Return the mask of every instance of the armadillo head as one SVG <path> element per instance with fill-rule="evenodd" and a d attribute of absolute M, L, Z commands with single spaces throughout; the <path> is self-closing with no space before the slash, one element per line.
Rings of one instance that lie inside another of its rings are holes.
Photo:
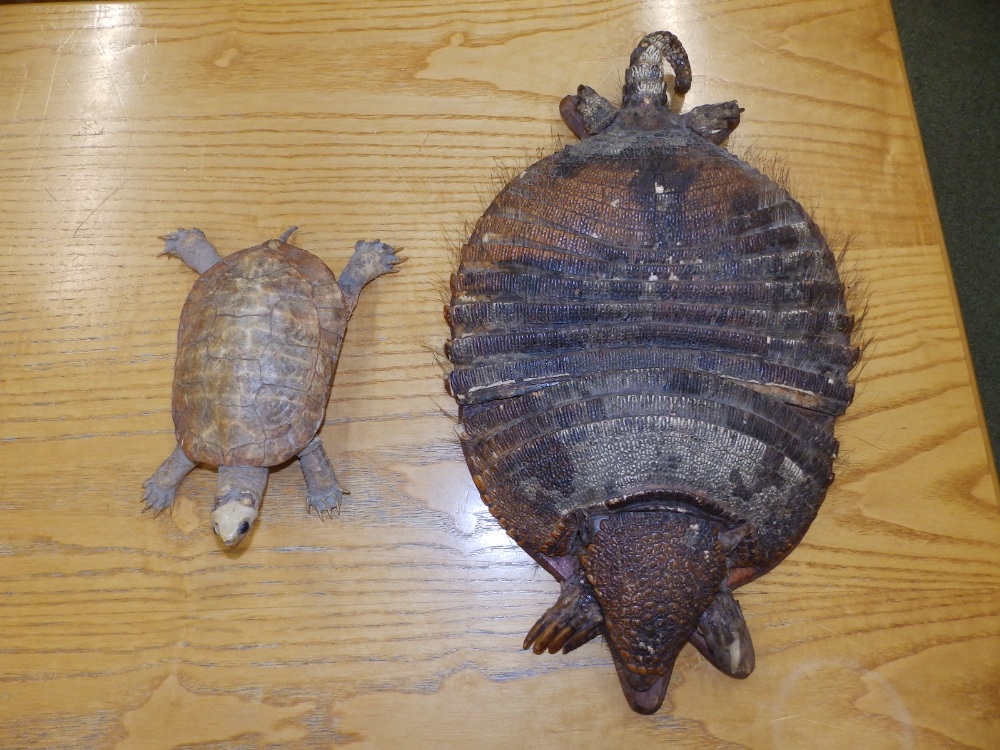
<path fill-rule="evenodd" d="M 580 559 L 603 611 L 606 639 L 611 650 L 624 694 L 633 710 L 646 714 L 654 713 L 662 704 L 677 655 L 698 625 L 703 614 L 709 607 L 726 575 L 726 556 L 715 525 L 700 515 L 665 509 L 620 511 L 594 519 L 593 533 Z"/>

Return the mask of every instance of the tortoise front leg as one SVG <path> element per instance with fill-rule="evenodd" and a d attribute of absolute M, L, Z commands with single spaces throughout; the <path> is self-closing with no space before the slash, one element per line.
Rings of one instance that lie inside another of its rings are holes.
<path fill-rule="evenodd" d="M 362 289 L 369 282 L 382 275 L 396 272 L 395 266 L 404 260 L 397 256 L 394 248 L 377 240 L 372 241 L 358 241 L 355 246 L 355 251 L 339 278 L 338 282 L 345 297 L 347 315 L 353 312 Z"/>
<path fill-rule="evenodd" d="M 144 484 L 144 500 L 146 504 L 145 510 L 153 510 L 155 515 L 172 506 L 179 485 L 182 481 L 192 470 L 197 465 L 188 458 L 179 445 Z"/>
<path fill-rule="evenodd" d="M 321 518 L 324 512 L 331 516 L 334 509 L 339 510 L 343 494 L 350 494 L 340 486 L 322 443 L 319 437 L 314 437 L 303 451 L 299 453 L 300 465 L 307 487 L 307 505 L 309 509 L 315 509 Z"/>

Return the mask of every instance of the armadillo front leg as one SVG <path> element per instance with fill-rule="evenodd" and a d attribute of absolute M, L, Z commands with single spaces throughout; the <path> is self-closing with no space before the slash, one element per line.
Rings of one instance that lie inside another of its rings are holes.
<path fill-rule="evenodd" d="M 150 478 L 144 483 L 146 510 L 153 510 L 157 515 L 164 510 L 172 506 L 178 486 L 181 482 L 192 470 L 197 465 L 188 458 L 179 445 L 178 445 Z"/>
<path fill-rule="evenodd" d="M 567 653 L 586 643 L 598 635 L 603 615 L 592 588 L 581 570 L 562 581 L 559 599 L 536 623 L 527 634 L 523 644 L 524 649 L 531 648 L 537 655 L 544 652 L 555 653 L 560 650 Z"/>
<path fill-rule="evenodd" d="M 315 509 L 320 517 L 325 512 L 331 515 L 334 509 L 339 510 L 343 494 L 349 494 L 339 484 L 320 438 L 315 437 L 299 455 L 300 465 L 307 487 L 307 500 L 308 508 Z"/>
<path fill-rule="evenodd" d="M 730 676 L 741 679 L 752 673 L 756 661 L 750 633 L 738 603 L 729 591 L 722 588 L 702 615 L 696 629 L 688 639 L 717 669 Z"/>

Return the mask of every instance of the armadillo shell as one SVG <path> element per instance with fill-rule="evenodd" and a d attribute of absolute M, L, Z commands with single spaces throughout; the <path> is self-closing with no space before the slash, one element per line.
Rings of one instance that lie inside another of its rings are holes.
<path fill-rule="evenodd" d="M 763 570 L 775 564 L 797 543 L 815 516 L 833 476 L 832 463 L 837 451 L 832 425 L 854 397 L 848 373 L 858 359 L 835 257 L 817 227 L 785 190 L 737 158 L 692 132 L 617 131 L 600 134 L 534 164 L 502 190 L 476 225 L 452 282 L 449 389 L 459 403 L 463 449 L 490 510 L 520 545 L 536 555 L 557 552 L 564 543 L 565 519 L 576 510 L 602 508 L 649 489 L 664 489 L 698 499 L 707 514 L 749 522 L 752 531 L 731 557 L 730 564 Z"/>

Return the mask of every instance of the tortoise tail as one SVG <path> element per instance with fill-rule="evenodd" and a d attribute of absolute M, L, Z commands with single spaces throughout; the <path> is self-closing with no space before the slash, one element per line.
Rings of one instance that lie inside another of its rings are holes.
<path fill-rule="evenodd" d="M 691 70 L 687 53 L 678 38 L 669 31 L 658 31 L 645 35 L 631 55 L 629 68 L 626 73 L 623 97 L 623 105 L 643 103 L 663 106 L 667 104 L 666 89 L 663 79 L 662 61 L 669 63 L 675 75 L 674 89 L 677 94 L 685 94 L 691 87 Z"/>

